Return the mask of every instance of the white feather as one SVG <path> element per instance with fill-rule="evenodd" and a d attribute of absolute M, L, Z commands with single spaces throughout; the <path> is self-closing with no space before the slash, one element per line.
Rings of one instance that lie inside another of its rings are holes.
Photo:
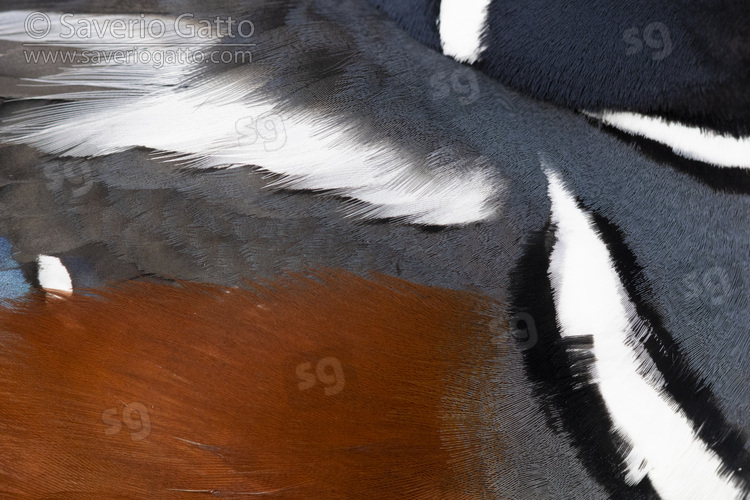
<path fill-rule="evenodd" d="M 707 499 L 741 499 L 742 490 L 734 479 L 720 474 L 721 460 L 696 436 L 686 415 L 664 390 L 664 379 L 636 337 L 647 333 L 649 327 L 638 317 L 617 275 L 605 244 L 596 233 L 590 216 L 581 210 L 556 173 L 544 166 L 549 184 L 549 194 L 552 204 L 552 220 L 556 227 L 556 239 L 550 259 L 550 276 L 561 334 L 565 337 L 592 336 L 594 357 L 593 376 L 616 429 L 633 447 L 625 461 L 629 480 L 635 484 L 647 475 L 660 496 L 666 500 Z"/>

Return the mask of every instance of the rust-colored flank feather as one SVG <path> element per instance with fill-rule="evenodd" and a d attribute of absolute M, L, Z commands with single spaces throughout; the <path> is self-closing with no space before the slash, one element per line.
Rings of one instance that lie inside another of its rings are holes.
<path fill-rule="evenodd" d="M 394 278 L 365 279 L 338 271 L 289 278 L 252 290 L 191 283 L 172 285 L 138 282 L 103 291 L 60 298 L 41 294 L 1 311 L 0 392 L 0 495 L 4 498 L 180 498 L 245 495 L 279 498 L 475 498 L 485 496 L 493 461 L 503 461 L 503 447 L 480 441 L 478 429 L 483 417 L 480 395 L 488 390 L 487 372 L 502 371 L 503 345 L 488 326 L 488 303 L 480 296 L 411 284 Z"/>

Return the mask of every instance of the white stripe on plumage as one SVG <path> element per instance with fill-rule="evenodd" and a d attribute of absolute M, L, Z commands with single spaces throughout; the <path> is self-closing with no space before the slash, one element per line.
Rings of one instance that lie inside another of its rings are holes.
<path fill-rule="evenodd" d="M 734 137 L 717 133 L 708 129 L 704 129 L 675 122 L 670 122 L 658 117 L 654 117 L 628 112 L 605 111 L 598 113 L 585 112 L 586 115 L 599 119 L 606 124 L 629 133 L 641 136 L 669 146 L 675 153 L 684 157 L 709 163 L 719 167 L 729 167 L 750 168 L 750 137 Z"/>
<path fill-rule="evenodd" d="M 466 224 L 490 219 L 496 210 L 494 203 L 499 188 L 493 179 L 488 161 L 477 155 L 445 164 L 440 149 L 424 158 L 415 158 L 393 141 L 385 140 L 362 142 L 354 127 L 347 126 L 340 117 L 302 109 L 282 112 L 257 89 L 264 83 L 252 66 L 241 66 L 185 88 L 176 87 L 177 75 L 191 74 L 192 67 L 171 72 L 165 80 L 148 72 L 128 74 L 128 67 L 111 63 L 103 73 L 99 67 L 79 68 L 77 74 L 62 73 L 46 80 L 61 84 L 85 84 L 114 89 L 74 93 L 75 100 L 24 113 L 4 122 L 0 130 L 10 142 L 30 145 L 50 154 L 78 157 L 101 156 L 137 147 L 152 148 L 196 167 L 253 165 L 283 177 L 276 184 L 287 188 L 332 192 L 358 201 L 348 214 L 368 218 L 400 218 L 413 223 L 433 225 Z M 0 38 L 17 36 L 18 30 L 8 29 L 9 21 L 0 13 Z M 11 21 L 18 22 L 22 15 L 14 12 Z"/>
<path fill-rule="evenodd" d="M 689 420 L 676 402 L 666 393 L 664 379 L 641 344 L 639 339 L 652 334 L 649 325 L 639 318 L 620 281 L 606 246 L 595 230 L 590 215 L 581 210 L 557 174 L 544 165 L 552 207 L 552 221 L 556 227 L 556 239 L 550 258 L 549 270 L 558 322 L 563 337 L 592 336 L 594 361 L 592 373 L 616 430 L 632 447 L 625 464 L 628 480 L 635 485 L 647 475 L 659 495 L 666 500 L 705 499 L 734 499 L 742 497 L 742 490 L 735 480 L 720 473 L 722 462 L 695 434 Z"/>

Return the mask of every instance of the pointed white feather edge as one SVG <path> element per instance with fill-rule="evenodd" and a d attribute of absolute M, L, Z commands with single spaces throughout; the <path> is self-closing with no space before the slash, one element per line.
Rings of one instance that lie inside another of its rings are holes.
<path fill-rule="evenodd" d="M 707 499 L 736 499 L 742 497 L 741 485 L 734 479 L 720 475 L 721 461 L 694 433 L 688 418 L 665 391 L 663 377 L 638 341 L 638 336 L 649 334 L 649 326 L 637 316 L 617 275 L 605 244 L 595 232 L 590 216 L 581 210 L 556 173 L 543 163 L 548 180 L 549 194 L 552 204 L 552 220 L 556 227 L 556 239 L 550 259 L 550 276 L 559 325 L 564 337 L 591 335 L 593 339 L 594 368 L 593 376 L 616 429 L 633 447 L 626 461 L 628 479 L 635 485 L 647 475 L 660 496 L 666 500 Z"/>
<path fill-rule="evenodd" d="M 110 64 L 105 67 L 76 68 L 77 74 L 62 73 L 46 79 L 57 84 L 86 84 L 120 89 L 44 96 L 79 100 L 19 115 L 0 125 L 0 132 L 9 142 L 34 146 L 47 153 L 77 157 L 100 156 L 138 147 L 146 147 L 182 158 L 197 167 L 254 165 L 283 177 L 281 184 L 286 188 L 333 192 L 360 202 L 349 214 L 365 218 L 401 218 L 412 223 L 432 225 L 459 225 L 487 220 L 494 215 L 499 187 L 493 178 L 489 162 L 481 157 L 449 165 L 440 164 L 440 150 L 424 160 L 430 169 L 426 170 L 412 163 L 395 142 L 364 143 L 355 132 L 339 124 L 334 116 L 315 114 L 303 109 L 282 115 L 259 95 L 254 101 L 247 97 L 262 84 L 251 71 L 240 69 L 217 80 L 179 90 L 171 87 L 193 69 L 187 68 L 172 72 L 166 81 L 151 72 L 132 72 L 126 67 Z M 0 13 L 0 39 L 23 40 L 22 23 L 28 12 Z M 273 134 L 259 128 L 269 125 L 277 128 Z"/>
<path fill-rule="evenodd" d="M 629 133 L 637 135 L 659 142 L 668 146 L 677 154 L 684 157 L 705 162 L 720 167 L 727 167 L 750 168 L 750 137 L 737 138 L 719 134 L 710 130 L 685 125 L 675 122 L 669 122 L 659 117 L 654 117 L 628 112 L 620 112 L 608 111 L 596 113 L 583 111 L 583 114 L 600 120 L 604 123 Z"/>

